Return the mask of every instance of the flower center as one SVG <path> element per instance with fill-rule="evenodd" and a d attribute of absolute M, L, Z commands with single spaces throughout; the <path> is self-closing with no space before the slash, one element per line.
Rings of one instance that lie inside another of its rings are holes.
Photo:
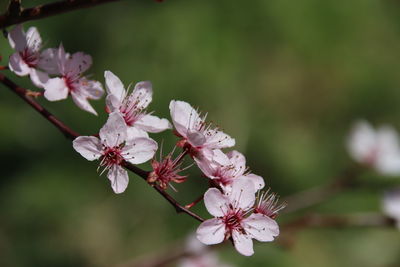
<path fill-rule="evenodd" d="M 120 165 L 121 163 L 124 159 L 121 154 L 121 149 L 118 147 L 114 147 L 112 148 L 107 148 L 103 153 L 101 164 L 103 166 L 109 167 L 113 165 Z"/>
<path fill-rule="evenodd" d="M 230 232 L 232 232 L 234 230 L 238 231 L 242 231 L 243 229 L 242 225 L 241 227 L 241 222 L 243 219 L 243 214 L 242 210 L 238 209 L 240 210 L 232 210 L 222 218 L 226 227 L 229 231 Z"/>
<path fill-rule="evenodd" d="M 39 60 L 38 54 L 37 53 L 33 53 L 27 48 L 24 49 L 24 50 L 20 52 L 20 55 L 23 60 L 28 66 L 32 68 L 36 66 Z"/>

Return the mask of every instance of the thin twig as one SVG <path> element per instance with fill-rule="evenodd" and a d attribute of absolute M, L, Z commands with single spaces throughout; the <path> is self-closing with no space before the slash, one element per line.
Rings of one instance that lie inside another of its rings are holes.
<path fill-rule="evenodd" d="M 21 8 L 19 12 L 11 12 L 8 9 L 4 14 L 0 15 L 0 29 L 13 25 L 21 23 L 32 20 L 35 20 L 51 16 L 60 14 L 79 9 L 92 7 L 101 4 L 111 2 L 120 1 L 118 0 L 68 0 L 64 1 L 59 1 L 47 4 L 41 5 L 36 6 L 31 8 Z M 12 1 L 12 3 L 16 1 Z"/>
<path fill-rule="evenodd" d="M 71 129 L 58 119 L 56 117 L 43 107 L 30 96 L 31 91 L 26 89 L 19 86 L 9 79 L 4 75 L 0 73 L 0 83 L 2 83 L 26 102 L 38 112 L 64 134 L 67 139 L 73 140 L 80 135 Z M 178 213 L 182 212 L 187 214 L 192 217 L 201 222 L 205 220 L 204 219 L 187 209 L 180 205 L 175 199 L 162 189 L 156 185 L 152 187 L 169 202 L 175 209 Z M 123 166 L 145 180 L 147 179 L 149 172 L 141 169 L 127 162 L 123 162 Z"/>

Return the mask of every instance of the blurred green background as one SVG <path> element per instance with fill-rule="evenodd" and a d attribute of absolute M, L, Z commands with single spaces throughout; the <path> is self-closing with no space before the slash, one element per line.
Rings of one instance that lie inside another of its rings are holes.
<path fill-rule="evenodd" d="M 400 130 L 400 2 L 393 0 L 307 0 L 201 1 L 167 0 L 161 3 L 149 0 L 136 1 L 122 1 L 26 23 L 24 27 L 37 26 L 47 48 L 57 46 L 61 41 L 68 52 L 84 51 L 92 56 L 94 64 L 88 72 L 91 78 L 104 82 L 103 70 L 112 70 L 126 85 L 147 79 L 153 82 L 154 96 L 150 109 L 160 116 L 169 118 L 168 104 L 171 99 L 185 100 L 209 113 L 209 117 L 236 139 L 238 150 L 244 153 L 253 172 L 262 175 L 274 191 L 284 196 L 327 182 L 352 163 L 345 149 L 345 139 L 354 120 L 364 117 L 375 124 L 390 123 Z M 99 177 L 96 172 L 97 162 L 88 162 L 73 150 L 71 144 L 56 129 L 1 84 L 0 89 L 0 160 L 1 164 L 0 189 L 0 266 L 108 266 L 165 252 L 171 243 L 176 244 L 197 228 L 198 223 L 186 215 L 176 215 L 173 209 L 143 181 L 131 173 L 129 187 L 124 194 L 115 196 L 105 176 Z M 289 249 L 276 243 L 255 243 L 255 255 L 249 258 L 241 257 L 230 245 L 220 249 L 223 260 L 239 266 L 400 266 L 400 233 L 394 229 L 307 229 L 296 236 L 294 245 Z M 379 177 L 374 172 L 366 172 L 363 179 L 369 185 L 340 195 L 317 207 L 318 212 L 336 214 L 380 210 L 382 189 L 396 185 L 400 180 Z M 40 98 L 41 103 L 72 128 L 85 135 L 96 133 L 106 120 L 103 100 L 92 103 L 100 114 L 98 118 L 77 108 L 70 100 L 50 103 Z M 189 182 L 176 186 L 180 192 L 174 195 L 184 203 L 188 203 L 205 190 L 207 183 L 196 168 L 191 167 Z M 170 131 L 152 136 L 158 141 L 164 140 L 164 150 L 169 151 L 177 140 Z M 3 37 L 0 47 L 3 65 L 12 52 L 7 41 Z M 6 71 L 13 81 L 32 89 L 28 78 L 20 78 Z M 33 6 L 48 1 L 22 1 L 25 6 Z M 194 209 L 207 218 L 204 207 L 201 203 Z M 1 0 L 0 9 L 5 10 L 7 0 Z M 281 215 L 278 222 L 288 220 L 288 215 Z"/>

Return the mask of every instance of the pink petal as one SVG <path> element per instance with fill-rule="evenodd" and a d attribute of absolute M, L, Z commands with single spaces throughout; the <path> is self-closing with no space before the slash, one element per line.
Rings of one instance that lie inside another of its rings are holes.
<path fill-rule="evenodd" d="M 235 150 L 228 152 L 227 155 L 231 163 L 235 168 L 236 172 L 236 177 L 239 176 L 240 176 L 245 172 L 246 168 L 246 160 L 243 154 Z"/>
<path fill-rule="evenodd" d="M 132 140 L 128 140 L 125 146 L 122 151 L 122 156 L 123 154 L 124 159 L 133 164 L 140 164 L 145 162 L 151 159 L 154 155 L 157 150 L 158 146 L 158 144 L 153 140 L 149 138 L 140 137 Z"/>
<path fill-rule="evenodd" d="M 231 147 L 235 145 L 235 139 L 231 138 L 230 136 L 226 134 L 221 131 L 213 130 L 209 130 L 205 135 L 208 137 L 205 146 L 209 147 L 211 149 L 219 149 Z"/>
<path fill-rule="evenodd" d="M 126 141 L 127 135 L 127 127 L 124 120 L 120 114 L 116 112 L 109 114 L 109 116 L 107 121 L 105 125 L 100 129 L 99 134 L 102 143 L 109 147 L 113 147 L 117 146 Z"/>
<path fill-rule="evenodd" d="M 124 192 L 128 186 L 129 178 L 127 171 L 120 166 L 116 165 L 113 165 L 109 171 L 107 175 L 108 179 L 111 181 L 111 185 L 114 192 L 118 194 Z"/>
<path fill-rule="evenodd" d="M 145 138 L 149 138 L 149 137 L 148 133 L 144 131 L 133 126 L 134 127 L 127 127 L 127 139 L 130 140 L 137 138 L 143 137 Z"/>
<path fill-rule="evenodd" d="M 47 73 L 52 75 L 56 75 L 60 74 L 60 73 L 58 65 L 58 57 L 57 59 L 58 53 L 59 48 L 48 48 L 43 51 L 40 55 L 39 61 L 38 64 L 38 68 L 42 69 L 43 70 Z"/>
<path fill-rule="evenodd" d="M 169 105 L 171 117 L 176 130 L 178 131 L 178 133 L 186 138 L 188 130 L 195 130 L 194 127 L 197 124 L 202 121 L 199 117 L 199 115 L 196 110 L 192 108 L 189 104 L 183 101 L 172 100 Z"/>
<path fill-rule="evenodd" d="M 201 132 L 188 130 L 186 137 L 187 137 L 187 141 L 194 147 L 202 147 L 206 141 L 206 138 Z"/>
<path fill-rule="evenodd" d="M 102 154 L 102 145 L 99 139 L 95 137 L 91 136 L 78 136 L 73 142 L 73 148 L 85 158 L 90 161 L 92 161 L 99 158 Z"/>
<path fill-rule="evenodd" d="M 69 91 L 67 86 L 65 83 L 64 79 L 60 78 L 53 78 L 48 80 L 48 81 L 44 86 L 45 91 L 44 94 L 45 98 L 50 101 L 56 101 L 60 100 L 65 99 L 68 97 L 68 93 Z"/>
<path fill-rule="evenodd" d="M 152 100 L 152 86 L 151 82 L 147 81 L 143 81 L 136 84 L 134 89 L 129 98 L 137 102 L 137 105 L 138 109 L 145 109 L 149 105 Z"/>
<path fill-rule="evenodd" d="M 97 113 L 91 105 L 85 96 L 76 92 L 72 91 L 71 94 L 73 100 L 76 105 L 83 110 L 93 114 L 97 116 Z"/>
<path fill-rule="evenodd" d="M 82 52 L 75 52 L 66 62 L 65 67 L 65 71 L 72 74 L 72 75 L 76 75 L 78 76 L 85 72 L 91 65 L 92 64 L 92 60 L 91 56 L 86 54 Z"/>
<path fill-rule="evenodd" d="M 200 225 L 197 229 L 196 233 L 197 235 L 197 239 L 204 244 L 209 245 L 221 243 L 224 240 L 225 236 L 225 227 L 221 219 L 215 218 L 207 220 L 200 224 Z"/>
<path fill-rule="evenodd" d="M 91 80 L 86 79 L 88 78 L 83 77 L 79 79 L 79 90 L 86 98 L 96 100 L 100 99 L 103 95 L 104 91 L 101 83 L 97 81 Z"/>
<path fill-rule="evenodd" d="M 246 232 L 259 241 L 266 242 L 273 241 L 275 237 L 279 235 L 279 227 L 276 221 L 272 219 L 267 216 L 260 214 L 253 214 L 247 218 L 243 220 L 242 224 Z"/>
<path fill-rule="evenodd" d="M 204 195 L 204 202 L 207 209 L 209 213 L 215 217 L 223 217 L 226 212 L 228 208 L 229 204 L 226 197 L 217 189 L 215 188 L 211 188 L 207 190 L 207 191 Z"/>
<path fill-rule="evenodd" d="M 228 196 L 233 207 L 241 208 L 241 209 L 245 210 L 253 206 L 255 201 L 255 193 L 254 184 L 250 181 L 247 179 L 235 179 L 232 184 L 232 189 L 230 192 L 226 192 L 227 197 Z"/>
<path fill-rule="evenodd" d="M 48 74 L 33 68 L 32 68 L 30 72 L 30 77 L 32 82 L 36 87 L 40 88 L 44 88 L 45 85 L 49 79 L 49 78 Z"/>
<path fill-rule="evenodd" d="M 119 112 L 120 110 L 121 102 L 115 95 L 111 94 L 108 94 L 106 98 L 106 105 L 110 112 L 115 112 L 115 111 Z"/>
<path fill-rule="evenodd" d="M 18 51 L 10 56 L 9 62 L 9 66 L 10 70 L 19 76 L 25 76 L 29 74 L 31 70 L 31 69 L 24 61 L 21 57 Z"/>
<path fill-rule="evenodd" d="M 260 176 L 250 173 L 243 176 L 241 177 L 245 177 L 251 180 L 253 183 L 255 187 L 255 191 L 257 191 L 265 187 L 265 183 L 264 179 Z"/>
<path fill-rule="evenodd" d="M 230 159 L 227 154 L 226 154 L 219 149 L 215 149 L 214 151 L 213 149 L 213 160 L 221 166 L 228 166 L 232 164 L 231 160 Z"/>
<path fill-rule="evenodd" d="M 250 256 L 254 254 L 253 246 L 253 242 L 250 236 L 246 235 L 243 234 L 237 231 L 232 231 L 232 236 L 236 250 L 241 254 L 245 256 Z"/>
<path fill-rule="evenodd" d="M 23 29 L 22 24 L 20 24 L 16 26 L 9 32 L 8 37 L 9 42 L 11 47 L 17 51 L 18 52 L 20 52 L 24 50 L 27 45 L 26 37 L 24 32 Z"/>
<path fill-rule="evenodd" d="M 106 86 L 107 93 L 113 95 L 119 102 L 118 109 L 121 104 L 123 100 L 126 95 L 126 91 L 120 79 L 110 71 L 105 71 L 104 76 L 105 76 Z"/>
<path fill-rule="evenodd" d="M 136 127 L 140 128 L 146 131 L 147 132 L 156 133 L 172 128 L 172 127 L 168 120 L 166 119 L 161 119 L 155 116 L 151 115 L 146 115 L 134 123 Z"/>
<path fill-rule="evenodd" d="M 197 165 L 203 173 L 203 174 L 209 178 L 213 179 L 217 178 L 214 175 L 217 170 L 219 166 L 220 165 L 216 165 L 212 160 L 212 153 L 203 153 L 202 157 L 195 157 L 194 159 Z"/>
<path fill-rule="evenodd" d="M 27 45 L 28 49 L 34 52 L 38 52 L 40 50 L 42 43 L 42 41 L 39 33 L 36 27 L 30 27 L 26 33 L 26 37 Z"/>

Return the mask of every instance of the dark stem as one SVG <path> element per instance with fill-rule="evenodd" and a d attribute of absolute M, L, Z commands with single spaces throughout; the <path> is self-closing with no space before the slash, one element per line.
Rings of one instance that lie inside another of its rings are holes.
<path fill-rule="evenodd" d="M 26 89 L 19 86 L 9 79 L 4 75 L 0 73 L 0 83 L 4 84 L 8 88 L 15 93 L 32 107 L 64 134 L 68 139 L 73 140 L 80 135 L 71 129 L 59 120 L 31 97 L 29 96 L 31 91 Z M 192 217 L 201 222 L 205 221 L 203 218 L 183 207 L 171 196 L 157 185 L 152 187 L 167 200 L 175 209 L 178 213 L 182 212 L 187 214 Z M 146 180 L 149 172 L 141 169 L 127 162 L 124 162 L 124 167 L 129 170 Z"/>
<path fill-rule="evenodd" d="M 18 11 L 15 3 L 20 1 L 11 1 L 10 4 L 11 9 L 9 8 L 4 14 L 0 15 L 0 29 L 13 25 L 21 23 L 32 20 L 35 20 L 79 9 L 92 7 L 103 3 L 119 1 L 120 0 L 68 0 L 64 1 L 60 1 L 24 9 L 18 6 Z"/>

